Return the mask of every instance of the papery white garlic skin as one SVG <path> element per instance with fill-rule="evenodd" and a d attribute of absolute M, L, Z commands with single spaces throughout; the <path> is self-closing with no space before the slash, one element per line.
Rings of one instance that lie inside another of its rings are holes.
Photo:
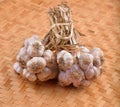
<path fill-rule="evenodd" d="M 40 41 L 37 40 L 35 41 L 30 45 L 29 45 L 27 50 L 27 54 L 32 57 L 39 57 L 43 55 L 45 47 L 44 47 Z"/>
<path fill-rule="evenodd" d="M 13 66 L 13 67 L 16 72 L 16 73 L 21 74 L 23 71 L 22 67 L 20 66 L 19 62 L 16 62 Z"/>
<path fill-rule="evenodd" d="M 23 77 L 27 78 L 29 81 L 36 81 L 37 79 L 36 75 L 32 73 L 31 74 L 28 70 L 27 72 L 27 69 L 24 69 L 23 72 Z"/>
<path fill-rule="evenodd" d="M 30 61 L 30 58 L 27 54 L 26 49 L 24 46 L 23 48 L 21 48 L 16 58 L 16 59 L 20 64 L 23 68 L 24 67 L 26 66 L 26 63 L 29 59 Z"/>
<path fill-rule="evenodd" d="M 79 59 L 79 66 L 85 71 L 86 71 L 88 67 L 92 67 L 93 65 L 93 56 L 90 54 L 86 53 L 82 53 L 79 58 L 78 61 Z"/>
<path fill-rule="evenodd" d="M 70 79 L 71 79 L 69 74 L 67 72 L 61 71 L 60 72 L 58 77 L 59 83 L 61 86 L 67 86 L 71 84 L 72 83 Z"/>
<path fill-rule="evenodd" d="M 40 81 L 47 81 L 47 80 L 55 78 L 57 75 L 57 73 L 54 73 L 58 71 L 52 71 L 50 68 L 46 67 L 39 73 L 37 73 L 37 76 Z"/>
<path fill-rule="evenodd" d="M 27 70 L 32 73 L 38 73 L 42 71 L 46 65 L 46 62 L 44 58 L 40 57 L 33 57 L 32 59 L 27 62 Z"/>
<path fill-rule="evenodd" d="M 90 52 L 88 48 L 84 46 L 80 46 L 79 49 L 80 47 L 80 52 L 87 53 L 89 53 Z"/>
<path fill-rule="evenodd" d="M 71 53 L 67 52 L 66 51 L 63 55 L 59 56 L 61 52 L 56 56 L 58 56 L 57 59 L 58 57 L 57 61 L 59 68 L 63 70 L 66 70 L 70 68 L 74 62 L 74 59 Z"/>

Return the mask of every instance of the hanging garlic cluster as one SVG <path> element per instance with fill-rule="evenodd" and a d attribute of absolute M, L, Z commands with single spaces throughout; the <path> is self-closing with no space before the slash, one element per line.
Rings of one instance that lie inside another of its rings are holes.
<path fill-rule="evenodd" d="M 38 36 L 34 36 L 30 38 L 25 40 L 24 45 L 20 50 L 16 58 L 17 61 L 14 65 L 14 70 L 21 75 L 31 81 L 36 81 L 37 79 L 37 78 L 41 81 L 45 81 L 51 79 L 56 78 L 58 74 L 58 72 L 57 68 L 55 64 L 56 62 L 54 57 L 54 53 L 50 50 L 45 50 L 45 48 L 41 41 L 38 38 Z"/>
<path fill-rule="evenodd" d="M 64 50 L 60 51 L 57 55 L 57 61 L 59 69 L 58 79 L 60 84 L 60 85 L 65 86 L 72 84 L 74 85 L 72 86 L 79 87 L 81 85 L 89 85 L 91 80 L 95 78 L 96 77 L 98 77 L 101 73 L 101 67 L 103 60 L 103 53 L 101 49 L 99 48 L 94 48 L 90 51 L 85 47 L 84 46 L 80 46 L 79 49 L 80 50 L 76 52 L 80 54 L 75 56 L 73 54 Z M 74 54 L 76 54 L 75 52 Z"/>
<path fill-rule="evenodd" d="M 37 80 L 42 81 L 46 81 L 50 79 L 58 79 L 59 84 L 62 86 L 67 86 L 71 84 L 75 87 L 79 87 L 80 85 L 87 86 L 91 83 L 92 80 L 100 75 L 103 62 L 103 58 L 104 56 L 103 51 L 99 48 L 94 48 L 91 50 L 84 46 L 80 46 L 77 42 L 77 38 L 82 34 L 77 31 L 77 30 L 73 28 L 73 22 L 71 16 L 71 11 L 69 7 L 64 3 L 60 5 L 53 9 L 50 9 L 49 14 L 50 15 L 51 29 L 43 39 L 41 42 L 38 37 L 39 36 L 34 36 L 25 40 L 23 46 L 20 50 L 16 58 L 16 62 L 14 65 L 14 70 L 19 74 L 30 81 L 35 81 Z"/>

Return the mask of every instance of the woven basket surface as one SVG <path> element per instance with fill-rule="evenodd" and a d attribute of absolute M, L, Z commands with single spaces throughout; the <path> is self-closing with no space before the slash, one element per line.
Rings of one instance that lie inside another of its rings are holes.
<path fill-rule="evenodd" d="M 29 81 L 16 74 L 13 69 L 13 65 L 16 60 L 15 58 L 19 50 L 23 44 L 24 39 L 30 37 L 34 34 L 37 34 L 41 40 L 48 31 L 49 31 L 50 27 L 48 12 L 49 8 L 55 6 L 64 0 L 4 0 L 0 0 L 0 107 L 120 107 L 120 0 L 66 0 L 72 11 L 72 16 L 75 28 L 82 33 L 87 36 L 79 36 L 79 44 L 85 45 L 91 49 L 93 47 L 100 47 L 104 51 L 105 55 L 104 71 L 102 75 L 98 79 L 94 80 L 90 86 L 88 87 L 73 88 L 72 86 L 64 88 L 58 85 L 57 81 L 52 81 L 36 83 L 29 82 Z"/>

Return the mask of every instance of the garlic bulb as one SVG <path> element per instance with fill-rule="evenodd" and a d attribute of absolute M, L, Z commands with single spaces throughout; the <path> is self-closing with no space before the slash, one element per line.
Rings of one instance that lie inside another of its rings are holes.
<path fill-rule="evenodd" d="M 95 66 L 93 66 L 94 71 L 95 75 L 95 77 L 98 77 L 101 73 L 100 68 L 99 68 Z"/>
<path fill-rule="evenodd" d="M 53 56 L 53 52 L 50 50 L 45 50 L 43 56 L 47 62 L 51 62 Z"/>
<path fill-rule="evenodd" d="M 59 82 L 61 86 L 65 86 L 69 85 L 73 83 L 74 88 L 75 87 L 79 87 L 81 83 L 81 82 L 84 78 L 85 80 L 84 73 L 77 64 L 73 64 L 70 69 L 69 69 L 64 72 L 65 71 L 60 71 L 58 78 Z"/>
<path fill-rule="evenodd" d="M 91 51 L 92 56 L 93 54 L 94 59 L 93 64 L 94 62 L 94 65 L 98 67 L 102 65 L 103 57 L 104 56 L 103 51 L 99 48 L 93 48 Z"/>
<path fill-rule="evenodd" d="M 89 80 L 94 78 L 95 74 L 93 67 L 87 67 L 89 68 L 85 71 L 85 75 L 86 79 L 88 79 Z"/>
<path fill-rule="evenodd" d="M 24 47 L 22 48 L 21 48 L 16 58 L 18 62 L 19 62 L 22 67 L 25 67 L 26 65 L 26 63 L 29 59 L 30 61 L 30 58 L 27 54 L 26 48 Z"/>
<path fill-rule="evenodd" d="M 61 70 L 66 70 L 70 68 L 74 62 L 74 60 L 72 54 L 68 52 L 62 51 L 58 53 L 57 56 L 57 61 L 58 65 Z"/>
<path fill-rule="evenodd" d="M 27 69 L 23 69 L 23 75 L 22 73 L 23 77 L 24 77 L 28 79 L 30 81 L 36 81 L 37 79 L 36 75 L 32 73 L 31 74 L 28 70 L 27 72 Z"/>
<path fill-rule="evenodd" d="M 40 41 L 37 40 L 35 41 L 30 45 L 29 45 L 27 50 L 27 54 L 32 57 L 39 57 L 43 55 L 45 47 L 44 47 Z"/>
<path fill-rule="evenodd" d="M 57 71 L 54 71 L 47 67 L 46 67 L 39 73 L 37 73 L 37 76 L 40 81 L 46 81 L 50 79 L 54 79 L 57 75 Z"/>
<path fill-rule="evenodd" d="M 82 53 L 79 58 L 78 61 L 79 59 L 79 65 L 84 71 L 88 70 L 86 69 L 91 66 L 92 68 L 93 64 L 93 56 L 90 54 L 86 53 Z"/>
<path fill-rule="evenodd" d="M 67 71 L 69 72 L 71 76 L 71 80 L 73 84 L 73 86 L 78 87 L 80 86 L 81 82 L 84 78 L 84 73 L 77 64 L 73 64 L 72 67 Z"/>
<path fill-rule="evenodd" d="M 67 51 L 63 50 L 57 53 L 57 63 L 59 63 L 59 60 L 62 58 L 65 53 L 67 53 Z"/>
<path fill-rule="evenodd" d="M 46 62 L 44 58 L 40 57 L 33 57 L 32 59 L 27 62 L 27 70 L 32 73 L 38 73 L 42 71 L 46 65 Z"/>
<path fill-rule="evenodd" d="M 20 66 L 19 62 L 16 62 L 13 66 L 13 67 L 16 72 L 16 73 L 21 74 L 23 71 L 22 67 Z"/>
<path fill-rule="evenodd" d="M 38 36 L 37 35 L 33 35 L 31 38 L 25 39 L 24 44 L 25 48 L 29 48 L 27 47 L 32 44 L 34 41 L 39 40 Z"/>
<path fill-rule="evenodd" d="M 84 46 L 80 46 L 79 49 L 80 47 L 80 52 L 87 53 L 91 52 L 89 50 L 89 49 Z"/>
<path fill-rule="evenodd" d="M 45 50 L 43 54 L 43 56 L 47 63 L 47 67 L 48 65 L 49 67 L 53 65 L 54 63 L 55 65 L 56 59 L 55 61 L 55 57 L 52 51 L 50 50 Z"/>
<path fill-rule="evenodd" d="M 69 79 L 71 79 L 70 76 L 70 74 L 68 72 L 60 71 L 58 78 L 59 82 L 60 85 L 63 86 L 67 86 L 71 84 L 73 82 Z"/>

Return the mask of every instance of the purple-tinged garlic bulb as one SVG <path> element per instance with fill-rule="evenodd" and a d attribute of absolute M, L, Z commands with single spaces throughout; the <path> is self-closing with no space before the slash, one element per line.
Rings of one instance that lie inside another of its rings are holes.
<path fill-rule="evenodd" d="M 95 77 L 95 73 L 93 67 L 87 67 L 89 68 L 85 71 L 84 71 L 86 79 L 89 80 L 94 78 Z"/>
<path fill-rule="evenodd" d="M 21 67 L 25 67 L 28 60 L 30 60 L 30 56 L 27 55 L 27 52 L 25 47 L 24 47 L 22 48 L 21 48 L 16 58 L 19 63 L 20 63 Z"/>
<path fill-rule="evenodd" d="M 43 44 L 38 40 L 37 40 L 32 43 L 30 44 L 32 45 L 29 45 L 27 50 L 27 54 L 32 57 L 39 57 L 43 55 L 45 47 L 43 46 L 45 45 L 41 45 Z"/>
<path fill-rule="evenodd" d="M 95 77 L 98 77 L 101 73 L 100 68 L 99 68 L 95 66 L 93 66 L 94 71 L 95 75 Z"/>
<path fill-rule="evenodd" d="M 57 61 L 59 68 L 60 69 L 65 71 L 66 70 L 70 68 L 74 62 L 74 58 L 73 58 L 72 54 L 66 51 L 60 51 L 57 55 Z"/>
<path fill-rule="evenodd" d="M 90 54 L 86 53 L 82 53 L 79 58 L 78 61 L 79 59 L 79 64 L 80 68 L 84 70 L 85 71 L 86 71 L 88 67 L 92 67 L 93 65 L 93 56 Z"/>
<path fill-rule="evenodd" d="M 42 71 L 46 65 L 46 62 L 44 58 L 40 57 L 33 57 L 32 59 L 27 62 L 27 70 L 32 73 L 38 73 Z"/>
<path fill-rule="evenodd" d="M 92 56 L 93 54 L 94 59 L 93 64 L 98 67 L 102 65 L 104 53 L 103 52 L 100 48 L 93 48 L 91 51 Z"/>
<path fill-rule="evenodd" d="M 79 87 L 81 83 L 81 82 L 84 78 L 85 80 L 84 73 L 80 68 L 79 65 L 75 64 L 73 64 L 71 68 L 66 72 L 69 72 L 70 73 L 71 79 L 72 82 L 74 87 Z"/>
<path fill-rule="evenodd" d="M 24 77 L 28 79 L 30 81 L 36 81 L 37 79 L 36 75 L 32 73 L 30 73 L 27 69 L 23 69 L 23 75 L 22 73 L 23 77 Z"/>
<path fill-rule="evenodd" d="M 73 64 L 70 69 L 69 69 L 65 71 L 60 71 L 58 78 L 60 86 L 61 85 L 62 86 L 66 86 L 72 84 L 73 84 L 74 87 L 79 87 L 81 83 L 81 82 L 84 78 L 85 80 L 84 73 L 77 64 Z"/>
<path fill-rule="evenodd" d="M 56 58 L 54 52 L 50 50 L 45 50 L 43 54 L 43 58 L 46 60 L 47 66 L 48 67 L 52 67 L 55 66 L 53 67 L 57 66 Z"/>
<path fill-rule="evenodd" d="M 21 74 L 22 74 L 23 70 L 24 69 L 20 66 L 19 62 L 16 62 L 13 66 L 14 69 L 16 73 Z"/>
<path fill-rule="evenodd" d="M 83 53 L 89 53 L 90 52 L 89 49 L 84 46 L 80 46 L 79 49 L 80 47 L 80 52 Z"/>
<path fill-rule="evenodd" d="M 59 75 L 58 76 L 59 84 L 62 86 L 67 86 L 71 84 L 72 83 L 69 72 L 60 71 Z"/>
<path fill-rule="evenodd" d="M 25 48 L 27 49 L 29 45 L 31 45 L 34 41 L 39 40 L 38 36 L 36 35 L 32 36 L 31 38 L 25 39 L 24 44 Z"/>
<path fill-rule="evenodd" d="M 46 67 L 39 73 L 37 73 L 37 76 L 40 81 L 46 81 L 50 79 L 53 79 L 57 77 L 57 74 L 58 72 L 51 69 L 47 67 Z"/>

